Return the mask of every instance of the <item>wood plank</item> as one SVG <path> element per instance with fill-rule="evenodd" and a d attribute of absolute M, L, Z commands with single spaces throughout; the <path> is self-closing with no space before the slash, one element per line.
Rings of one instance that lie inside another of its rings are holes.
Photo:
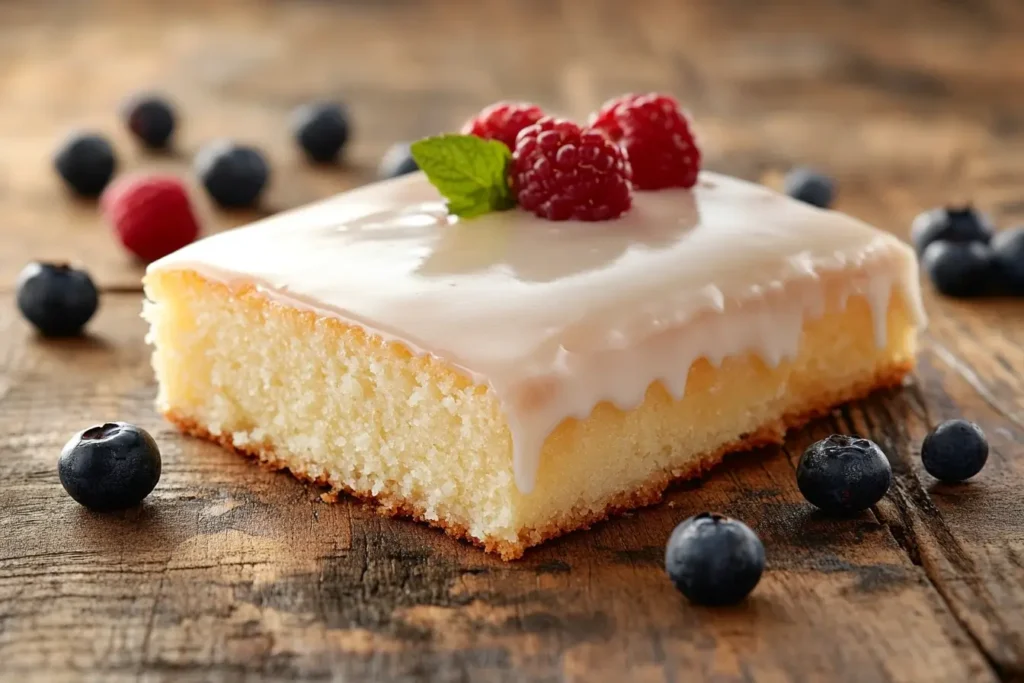
<path fill-rule="evenodd" d="M 359 680 L 512 680 L 523 673 L 535 680 L 799 680 L 984 681 L 996 678 L 919 567 L 913 565 L 885 526 L 871 514 L 833 521 L 813 513 L 795 488 L 792 456 L 774 449 L 739 457 L 704 485 L 673 491 L 667 503 L 546 545 L 509 565 L 417 524 L 384 519 L 354 502 L 322 503 L 317 491 L 204 443 L 183 438 L 161 422 L 150 406 L 154 391 L 135 294 L 108 294 L 90 340 L 52 343 L 38 341 L 6 304 L 0 317 L 4 387 L 0 425 L 0 480 L 4 481 L 0 565 L 0 657 L 9 675 L 68 677 L 85 670 L 111 681 L 145 671 L 164 676 L 327 679 L 340 674 Z M 708 507 L 751 522 L 767 544 L 770 570 L 752 600 L 735 609 L 710 610 L 687 606 L 662 572 L 663 543 L 677 521 Z M 65 438 L 94 421 L 133 418 L 158 436 L 165 458 L 163 481 L 141 510 L 112 515 L 90 514 L 62 493 L 54 463 Z M 795 449 L 829 428 L 820 424 L 792 442 Z"/>
<path fill-rule="evenodd" d="M 1024 503 L 1022 496 L 1024 441 L 1024 325 L 1020 321 L 1021 302 L 1012 300 L 959 301 L 939 297 L 926 285 L 925 293 L 930 322 L 914 381 L 899 399 L 881 402 L 869 412 L 855 409 L 845 414 L 838 428 L 867 433 L 884 445 L 897 473 L 897 489 L 878 507 L 878 514 L 904 546 L 915 563 L 921 565 L 1004 680 L 1024 680 L 1024 596 L 1021 592 Z M 967 418 L 981 425 L 990 439 L 991 455 L 985 470 L 974 481 L 963 485 L 943 485 L 922 471 L 919 457 L 921 441 L 931 426 L 951 418 Z M 881 214 L 909 216 L 916 211 L 914 198 L 895 193 L 885 196 L 876 210 Z M 1005 180 L 1024 187 L 1024 168 L 1005 166 Z M 963 179 L 965 187 L 977 188 L 977 195 L 988 196 L 999 188 Z M 935 190 L 922 190 L 920 197 L 934 196 Z M 1011 204 L 1009 213 L 1016 215 L 1021 207 Z"/>
<path fill-rule="evenodd" d="M 917 400 L 886 405 L 886 413 L 892 418 L 872 430 L 883 435 L 899 456 L 897 492 L 879 509 L 882 518 L 902 541 L 914 562 L 922 565 L 955 612 L 978 641 L 1004 680 L 1019 680 L 1024 674 L 1024 598 L 1020 591 L 1024 534 L 1021 528 L 1021 503 L 1020 482 L 1024 480 L 1024 449 L 1019 372 L 1024 365 L 1018 340 L 1005 353 L 1006 341 L 989 334 L 974 339 L 965 329 L 949 333 L 946 320 L 937 323 L 911 396 Z M 930 425 L 954 417 L 965 417 L 980 424 L 988 435 L 992 451 L 984 475 L 965 485 L 943 485 L 924 473 L 916 456 L 920 441 Z M 988 364 L 1000 365 L 999 370 L 988 370 Z M 1018 311 L 1005 310 L 1007 315 L 1017 315 Z"/>

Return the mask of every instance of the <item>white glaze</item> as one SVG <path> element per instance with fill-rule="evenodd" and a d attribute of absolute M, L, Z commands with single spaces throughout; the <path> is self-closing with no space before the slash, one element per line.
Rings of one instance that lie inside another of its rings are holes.
<path fill-rule="evenodd" d="M 603 400 L 628 410 L 640 404 L 652 382 L 661 381 L 673 396 L 681 398 L 691 364 L 702 356 L 717 365 L 726 357 L 752 351 L 772 366 L 796 355 L 805 318 L 821 316 L 827 307 L 821 278 L 844 271 L 842 298 L 863 294 L 871 305 L 877 344 L 886 342 L 886 312 L 893 287 L 899 288 L 922 324 L 916 260 L 911 249 L 893 237 L 842 214 L 818 210 L 744 181 L 705 172 L 695 189 L 634 193 L 634 206 L 622 219 L 601 223 L 551 223 L 516 209 L 463 221 L 448 216 L 434 188 L 418 173 L 351 191 L 330 200 L 201 240 L 151 265 L 150 270 L 192 269 L 221 282 L 253 282 L 272 297 L 343 319 L 419 352 L 435 355 L 492 389 L 502 404 L 512 436 L 515 479 L 522 492 L 532 491 L 543 442 L 566 417 L 584 418 Z"/>

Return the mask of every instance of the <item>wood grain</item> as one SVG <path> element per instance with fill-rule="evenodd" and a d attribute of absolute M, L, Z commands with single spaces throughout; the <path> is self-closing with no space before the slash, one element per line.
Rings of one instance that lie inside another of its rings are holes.
<path fill-rule="evenodd" d="M 416 524 L 383 519 L 351 501 L 325 505 L 316 490 L 175 433 L 156 416 L 138 290 L 139 269 L 118 250 L 92 205 L 65 196 L 49 168 L 49 155 L 64 129 L 87 125 L 113 136 L 125 171 L 158 168 L 188 175 L 189 159 L 205 140 L 226 135 L 263 145 L 275 165 L 272 188 L 259 212 L 215 213 L 198 191 L 208 231 L 223 229 L 366 182 L 389 143 L 455 127 L 472 111 L 499 98 L 525 98 L 576 117 L 623 91 L 658 89 L 678 93 L 694 111 L 709 167 L 778 186 L 784 169 L 806 162 L 830 171 L 840 182 L 840 208 L 904 236 L 914 213 L 944 201 L 971 199 L 1005 224 L 1024 218 L 1024 69 L 1017 37 L 1024 28 L 1024 5 L 1011 0 L 953 3 L 924 0 L 802 3 L 542 0 L 169 3 L 73 2 L 0 3 L 0 200 L 7 239 L 0 257 L 0 413 L 0 680 L 724 681 L 1021 681 L 1024 677 L 1024 327 L 1016 300 L 956 302 L 926 294 L 931 322 L 916 375 L 906 387 L 839 410 L 775 448 L 735 457 L 705 483 L 674 489 L 663 504 L 547 544 L 508 565 Z M 664 542 L 675 523 L 706 508 L 734 515 L 753 525 L 768 548 L 769 570 L 752 599 L 737 608 L 713 611 L 689 606 L 673 591 L 661 568 Z M 164 475 L 143 507 L 120 515 L 90 514 L 62 493 L 54 467 L 60 448 L 73 431 L 110 418 L 133 421 L 154 432 L 164 451 Z M 852 519 L 829 519 L 814 513 L 797 492 L 792 471 L 803 447 L 833 431 L 854 431 L 877 440 L 893 461 L 897 483 L 876 509 Z M 87 339 L 51 343 L 36 338 L 17 315 L 9 292 L 18 269 L 37 256 L 85 262 L 106 291 Z M 301 161 L 286 133 L 289 109 L 308 99 L 334 96 L 351 104 L 357 132 L 344 166 L 312 169 Z M 993 456 L 976 482 L 940 486 L 919 468 L 919 442 L 931 425 L 950 416 L 976 420 L 989 434 Z M 138 151 L 118 128 L 116 104 L 137 87 L 164 89 L 180 104 L 186 122 L 173 154 L 153 157 Z"/>

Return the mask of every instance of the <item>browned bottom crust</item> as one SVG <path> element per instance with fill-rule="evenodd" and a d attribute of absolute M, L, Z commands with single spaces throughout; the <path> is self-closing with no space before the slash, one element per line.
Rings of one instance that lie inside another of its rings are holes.
<path fill-rule="evenodd" d="M 877 390 L 899 385 L 912 368 L 912 363 L 902 363 L 881 370 L 875 378 L 822 399 L 816 406 L 798 414 L 786 415 L 701 458 L 685 471 L 675 473 L 661 472 L 634 490 L 621 492 L 610 499 L 602 510 L 572 510 L 562 518 L 542 527 L 520 530 L 518 542 L 471 536 L 465 527 L 445 520 L 429 520 L 422 509 L 407 501 L 384 492 L 375 495 L 366 491 L 357 491 L 324 475 L 297 471 L 275 455 L 272 448 L 261 445 L 236 446 L 230 435 L 214 435 L 193 419 L 167 411 L 164 416 L 184 433 L 216 443 L 239 454 L 257 459 L 262 464 L 272 469 L 289 471 L 298 479 L 332 489 L 321 496 L 325 501 L 334 502 L 342 492 L 376 506 L 379 513 L 385 516 L 411 518 L 441 529 L 450 536 L 467 540 L 507 561 L 521 558 L 527 548 L 576 530 L 588 529 L 594 524 L 620 513 L 659 502 L 670 483 L 697 478 L 722 461 L 727 454 L 749 450 L 762 446 L 782 444 L 787 432 L 828 413 L 837 405 L 862 398 Z"/>

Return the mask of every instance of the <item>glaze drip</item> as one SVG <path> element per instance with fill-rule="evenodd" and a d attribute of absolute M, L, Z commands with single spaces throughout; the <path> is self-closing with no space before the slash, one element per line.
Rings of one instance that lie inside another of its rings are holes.
<path fill-rule="evenodd" d="M 435 355 L 493 391 L 502 406 L 511 433 L 516 484 L 525 493 L 532 491 L 546 437 L 566 418 L 585 418 L 603 400 L 627 410 L 640 405 L 650 385 L 659 380 L 676 399 L 683 396 L 690 367 L 701 357 L 717 365 L 730 356 L 752 352 L 772 366 L 796 356 L 805 319 L 820 317 L 830 305 L 822 279 L 855 267 L 861 275 L 844 286 L 840 307 L 849 296 L 863 295 L 871 306 L 876 343 L 885 345 L 888 302 L 897 290 L 923 324 L 913 250 L 893 237 L 842 214 L 815 209 L 747 182 L 705 172 L 695 189 L 635 193 L 633 210 L 618 220 L 601 223 L 552 223 L 515 209 L 462 222 L 448 215 L 434 188 L 419 173 L 368 186 L 321 203 L 199 241 L 151 265 L 150 270 L 192 269 L 213 280 L 254 283 L 271 297 L 355 324 L 419 353 Z"/>

